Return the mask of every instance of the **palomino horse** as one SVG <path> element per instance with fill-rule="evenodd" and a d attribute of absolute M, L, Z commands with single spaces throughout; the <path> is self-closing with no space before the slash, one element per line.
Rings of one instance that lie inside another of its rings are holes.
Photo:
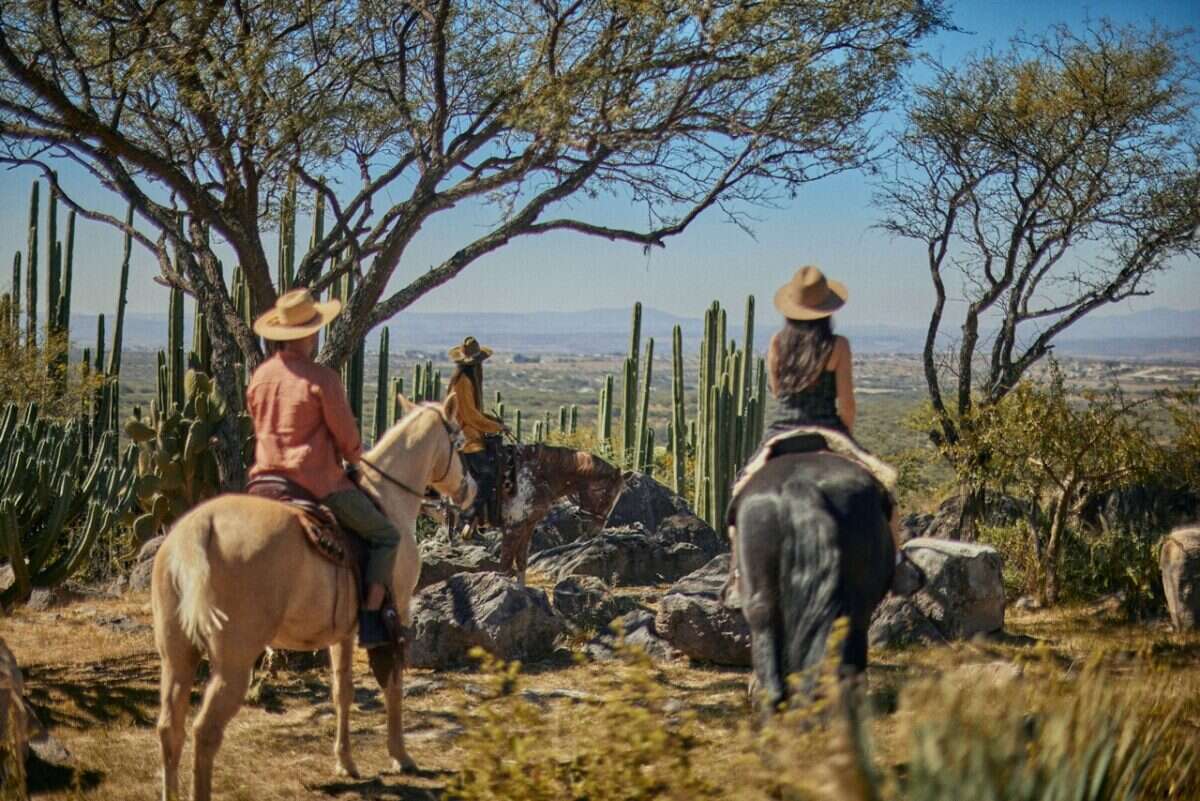
<path fill-rule="evenodd" d="M 178 771 L 190 691 L 202 651 L 208 654 L 211 674 L 195 724 L 194 801 L 210 800 L 213 763 L 226 726 L 241 706 L 255 662 L 266 646 L 302 650 L 330 647 L 337 730 L 334 748 L 338 775 L 358 775 L 350 752 L 348 715 L 353 694 L 351 666 L 358 605 L 352 573 L 325 560 L 305 540 L 296 510 L 275 501 L 245 495 L 228 495 L 211 500 L 181 517 L 165 540 L 153 563 L 152 596 L 156 645 L 161 658 L 161 706 L 158 726 L 163 767 L 163 799 L 178 798 Z M 458 432 L 452 424 L 455 400 L 452 394 L 443 405 L 415 406 L 402 398 L 405 415 L 368 454 L 362 480 L 401 534 L 390 590 L 402 625 L 411 626 L 411 600 L 421 567 L 414 527 L 427 485 L 461 506 L 469 504 L 477 491 L 457 454 Z M 397 659 L 384 687 L 388 721 L 388 749 L 394 770 L 416 767 L 404 747 L 402 725 L 402 659 Z"/>
<path fill-rule="evenodd" d="M 524 586 L 531 539 L 536 526 L 546 515 L 555 501 L 568 496 L 577 503 L 582 514 L 598 527 L 604 524 L 624 486 L 624 477 L 618 469 L 601 459 L 586 452 L 560 447 L 536 444 L 514 446 L 514 456 L 517 466 L 515 484 L 511 491 L 503 494 L 501 502 L 502 531 L 501 564 L 503 570 L 517 576 L 520 585 Z"/>
<path fill-rule="evenodd" d="M 734 502 L 738 588 L 750 632 L 754 678 L 763 696 L 764 711 L 770 711 L 788 697 L 788 675 L 801 674 L 806 692 L 811 692 L 815 671 L 822 661 L 833 624 L 840 616 L 849 618 L 849 632 L 841 647 L 842 675 L 854 675 L 866 669 L 869 623 L 874 610 L 889 590 L 895 569 L 895 552 L 887 510 L 891 503 L 881 482 L 861 464 L 828 451 L 777 455 L 746 480 Z"/>

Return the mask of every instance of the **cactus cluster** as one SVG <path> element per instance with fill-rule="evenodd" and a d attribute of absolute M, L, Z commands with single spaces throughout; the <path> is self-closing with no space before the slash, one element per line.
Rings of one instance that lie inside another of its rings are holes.
<path fill-rule="evenodd" d="M 141 513 L 132 521 L 133 533 L 140 542 L 162 532 L 191 507 L 220 493 L 220 478 L 217 461 L 211 447 L 212 434 L 230 411 L 208 375 L 192 370 L 183 377 L 183 401 L 179 406 L 169 405 L 160 409 L 157 400 L 152 404 L 149 417 L 144 419 L 137 407 L 125 425 L 125 432 L 137 447 L 135 494 Z M 243 460 L 248 463 L 253 459 L 251 422 L 246 415 L 237 418 L 244 447 Z"/>
<path fill-rule="evenodd" d="M 726 339 L 726 313 L 716 301 L 705 313 L 704 335 L 701 343 L 696 425 L 692 432 L 692 451 L 695 457 L 694 498 L 693 507 L 698 515 L 715 527 L 729 502 L 734 477 L 754 451 L 762 435 L 765 420 L 766 386 L 765 364 L 763 358 L 756 358 L 753 351 L 754 299 L 752 295 L 747 299 L 743 346 L 739 349 L 735 342 Z"/>
<path fill-rule="evenodd" d="M 61 422 L 39 419 L 38 406 L 31 404 L 22 414 L 14 404 L 7 405 L 0 420 L 0 547 L 12 566 L 16 582 L 0 595 L 0 602 L 5 606 L 26 600 L 34 587 L 51 587 L 63 582 L 85 564 L 98 538 L 115 525 L 132 503 L 135 451 L 130 447 L 119 461 L 108 456 L 115 451 L 116 433 L 106 431 L 104 444 L 88 455 L 84 446 L 84 433 L 79 420 Z"/>

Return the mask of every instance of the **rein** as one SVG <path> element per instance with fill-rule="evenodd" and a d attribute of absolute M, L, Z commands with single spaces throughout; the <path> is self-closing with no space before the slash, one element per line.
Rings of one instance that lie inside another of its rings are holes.
<path fill-rule="evenodd" d="M 419 492 L 400 480 L 386 472 L 364 457 L 360 457 L 360 463 L 365 465 L 385 480 L 408 494 L 421 499 L 424 504 L 427 497 L 425 492 Z M 441 483 L 449 475 L 456 452 L 453 441 L 453 432 L 444 419 L 439 414 L 439 420 L 448 436 L 449 453 L 445 469 L 440 477 L 433 480 L 432 484 Z M 464 467 L 463 474 L 465 480 L 467 474 Z M 461 453 L 459 457 L 461 462 Z"/>

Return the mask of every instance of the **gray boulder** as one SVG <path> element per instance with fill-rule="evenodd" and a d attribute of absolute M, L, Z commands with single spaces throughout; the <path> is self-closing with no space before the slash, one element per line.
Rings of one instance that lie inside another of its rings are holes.
<path fill-rule="evenodd" d="M 552 506 L 545 518 L 536 525 L 530 543 L 530 553 L 536 553 L 546 549 L 572 543 L 591 536 L 597 532 L 597 527 L 591 519 L 583 515 L 577 505 L 567 501 L 563 501 Z"/>
<path fill-rule="evenodd" d="M 1174 530 L 1165 538 L 1160 555 L 1160 565 L 1168 609 L 1173 626 L 1179 631 L 1200 630 L 1200 524 Z"/>
<path fill-rule="evenodd" d="M 639 609 L 626 614 L 612 625 L 619 632 L 625 646 L 640 649 L 655 661 L 667 661 L 678 658 L 681 654 L 662 638 L 656 630 L 654 613 Z M 600 661 L 612 659 L 616 656 L 617 637 L 610 631 L 599 635 L 585 647 L 584 653 L 592 659 Z"/>
<path fill-rule="evenodd" d="M 160 535 L 147 540 L 140 548 L 129 576 L 127 590 L 135 592 L 141 592 L 150 591 L 154 559 L 166 535 Z"/>
<path fill-rule="evenodd" d="M 534 662 L 550 656 L 554 651 L 556 638 L 567 630 L 564 623 L 553 611 L 543 590 L 519 587 L 514 579 L 498 573 L 461 573 L 424 589 L 415 596 L 413 634 L 409 660 L 414 667 L 443 668 L 470 664 L 468 652 L 477 645 L 500 659 Z"/>
<path fill-rule="evenodd" d="M 646 533 L 640 525 L 602 532 L 594 538 L 549 549 L 533 555 L 529 566 L 559 582 L 569 576 L 591 576 L 622 586 L 644 586 L 674 581 L 703 566 L 712 557 L 699 547 L 688 542 L 666 543 Z"/>
<path fill-rule="evenodd" d="M 633 473 L 626 476 L 624 488 L 609 516 L 605 526 L 615 528 L 639 523 L 649 531 L 655 531 L 664 519 L 680 513 L 690 513 L 690 508 L 684 499 L 650 477 L 642 473 Z"/>
<path fill-rule="evenodd" d="M 976 544 L 919 537 L 903 545 L 904 553 L 925 575 L 926 583 L 920 590 L 906 597 L 891 595 L 876 609 L 870 631 L 870 641 L 872 646 L 892 646 L 923 641 L 935 642 L 969 638 L 976 635 L 997 633 L 1003 630 L 1005 605 L 1001 557 L 994 548 Z"/>
<path fill-rule="evenodd" d="M 672 545 L 682 543 L 692 544 L 711 556 L 729 552 L 730 546 L 727 538 L 719 535 L 702 519 L 688 511 L 675 514 L 660 521 L 654 531 L 655 538 L 665 545 Z"/>
<path fill-rule="evenodd" d="M 629 611 L 629 603 L 624 603 L 610 592 L 608 586 L 599 578 L 592 576 L 569 576 L 556 584 L 553 590 L 553 606 L 556 612 L 576 627 L 606 630 L 609 623 L 624 612 Z"/>
<path fill-rule="evenodd" d="M 660 600 L 654 627 L 660 636 L 685 655 L 692 659 L 724 665 L 751 666 L 750 631 L 739 606 L 723 604 L 720 595 L 729 574 L 730 555 L 724 554 L 713 559 L 702 568 L 684 577 L 671 586 Z M 732 604 L 739 603 L 731 598 Z"/>
<path fill-rule="evenodd" d="M 417 586 L 418 590 L 448 579 L 455 574 L 489 572 L 500 570 L 500 559 L 490 549 L 477 545 L 451 545 L 439 544 L 422 551 L 422 561 L 421 572 Z"/>

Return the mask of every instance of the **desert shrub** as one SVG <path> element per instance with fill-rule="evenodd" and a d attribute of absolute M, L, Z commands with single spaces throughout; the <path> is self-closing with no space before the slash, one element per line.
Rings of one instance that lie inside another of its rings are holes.
<path fill-rule="evenodd" d="M 652 799 L 711 800 L 725 797 L 718 788 L 699 777 L 692 764 L 697 743 L 694 713 L 669 709 L 669 696 L 648 658 L 639 651 L 621 647 L 618 655 L 628 670 L 614 675 L 603 697 L 579 702 L 590 706 L 586 726 L 581 726 L 578 710 L 545 711 L 520 691 L 519 663 L 504 664 L 481 655 L 487 691 L 483 699 L 471 711 L 461 745 L 465 752 L 464 769 L 447 793 L 455 801 L 561 801 L 566 798 L 593 801 L 648 801 Z"/>
<path fill-rule="evenodd" d="M 994 547 L 1001 554 L 1003 567 L 1003 580 L 1006 596 L 1011 599 L 1035 591 L 1040 581 L 1039 562 L 1033 541 L 1024 522 L 1009 525 L 992 525 L 982 524 L 978 527 L 977 534 L 980 543 Z"/>
<path fill-rule="evenodd" d="M 1069 530 L 1062 569 L 1064 590 L 1069 597 L 1087 600 L 1114 594 L 1120 597 L 1122 611 L 1133 620 L 1164 614 L 1166 609 L 1159 562 L 1161 535 L 1141 533 L 1125 528 L 1107 528 L 1098 530 L 1078 529 Z"/>

